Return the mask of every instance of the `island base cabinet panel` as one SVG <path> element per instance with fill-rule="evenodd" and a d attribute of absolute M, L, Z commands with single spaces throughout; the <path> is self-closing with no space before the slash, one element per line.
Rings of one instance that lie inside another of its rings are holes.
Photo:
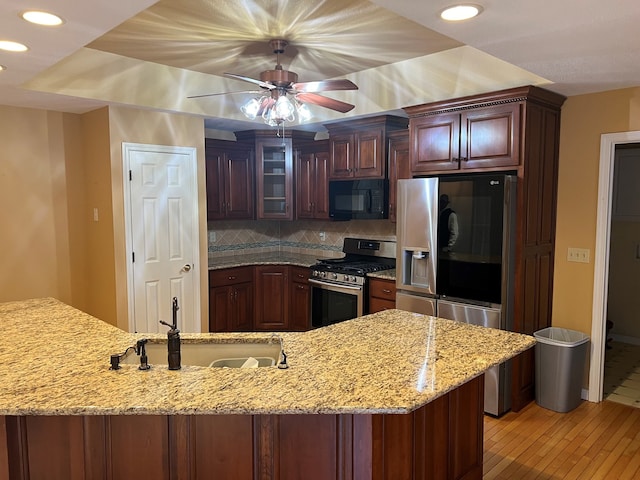
<path fill-rule="evenodd" d="M 408 414 L 391 414 L 213 415 L 190 415 L 56 416 L 0 417 L 0 459 L 7 459 L 0 466 L 0 480 L 69 479 L 115 480 L 125 478 L 150 478 L 164 480 L 216 479 L 253 480 L 390 480 L 401 479 L 426 480 L 469 480 L 482 478 L 483 404 L 484 377 L 480 376 Z"/>

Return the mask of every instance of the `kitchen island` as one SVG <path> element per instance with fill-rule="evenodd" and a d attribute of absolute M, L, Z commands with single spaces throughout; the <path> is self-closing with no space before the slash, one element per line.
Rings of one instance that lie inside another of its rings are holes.
<path fill-rule="evenodd" d="M 200 478 L 243 479 L 373 479 L 482 478 L 483 371 L 532 347 L 536 341 L 530 336 L 472 326 L 392 309 L 308 332 L 280 333 L 289 368 L 228 369 L 186 366 L 176 372 L 158 364 L 143 372 L 134 365 L 124 365 L 118 370 L 109 370 L 109 357 L 134 344 L 142 335 L 127 333 L 56 300 L 49 298 L 0 304 L 0 320 L 5 336 L 0 352 L 0 479 L 108 479 L 131 478 L 178 479 Z M 266 334 L 184 334 L 185 341 L 205 341 L 213 337 L 256 338 Z"/>

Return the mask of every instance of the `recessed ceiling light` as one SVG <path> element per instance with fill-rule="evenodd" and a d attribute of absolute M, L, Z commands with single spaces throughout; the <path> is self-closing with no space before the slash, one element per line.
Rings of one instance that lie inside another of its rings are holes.
<path fill-rule="evenodd" d="M 22 13 L 21 16 L 24 20 L 35 24 L 47 26 L 57 26 L 62 24 L 63 22 L 62 18 L 56 15 L 47 12 L 34 10 L 30 10 Z"/>
<path fill-rule="evenodd" d="M 6 67 L 4 65 L 0 65 L 0 71 L 2 71 L 6 70 Z"/>
<path fill-rule="evenodd" d="M 449 7 L 443 10 L 440 15 L 442 19 L 449 21 L 460 21 L 472 18 L 476 16 L 482 12 L 482 8 L 480 5 L 468 4 L 462 4 Z"/>
<path fill-rule="evenodd" d="M 0 50 L 2 50 L 14 52 L 24 52 L 28 50 L 28 47 L 25 45 L 17 42 L 4 40 L 0 40 Z"/>

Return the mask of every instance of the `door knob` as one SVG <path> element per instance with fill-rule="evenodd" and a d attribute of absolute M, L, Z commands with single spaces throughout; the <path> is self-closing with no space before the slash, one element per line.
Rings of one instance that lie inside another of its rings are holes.
<path fill-rule="evenodd" d="M 187 265 L 184 265 L 182 270 L 185 272 L 189 272 L 191 270 L 192 266 L 189 264 L 185 264 Z"/>

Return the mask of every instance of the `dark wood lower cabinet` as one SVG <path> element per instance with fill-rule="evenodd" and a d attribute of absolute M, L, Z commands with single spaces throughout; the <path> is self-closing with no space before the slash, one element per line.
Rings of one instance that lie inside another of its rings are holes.
<path fill-rule="evenodd" d="M 304 480 L 481 479 L 483 452 L 483 399 L 484 377 L 479 377 L 409 414 L 323 415 L 292 415 L 62 416 L 0 417 L 0 480 L 46 479 L 50 480 L 148 478 L 173 480 L 202 479 L 267 480 Z"/>

